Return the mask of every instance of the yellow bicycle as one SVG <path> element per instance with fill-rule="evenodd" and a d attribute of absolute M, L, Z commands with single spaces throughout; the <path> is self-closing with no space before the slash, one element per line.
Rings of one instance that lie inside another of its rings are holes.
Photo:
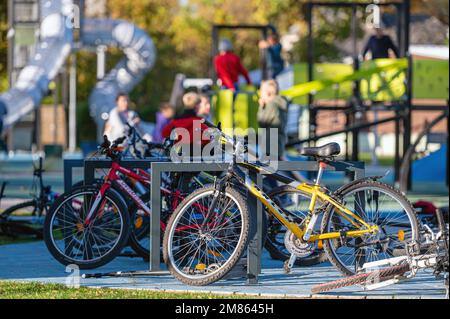
<path fill-rule="evenodd" d="M 263 204 L 268 212 L 287 228 L 284 240 L 286 247 L 291 255 L 287 265 L 291 267 L 296 258 L 308 256 L 323 247 L 330 262 L 343 274 L 352 275 L 361 270 L 363 264 L 406 254 L 404 243 L 419 240 L 419 228 L 414 209 L 406 197 L 392 187 L 373 178 L 367 178 L 351 182 L 333 193 L 320 185 L 321 178 L 326 167 L 340 152 L 339 144 L 332 143 L 319 147 L 305 148 L 302 154 L 316 159 L 320 165 L 315 183 L 300 183 L 278 173 L 271 173 L 265 166 L 236 160 L 236 154 L 242 147 L 239 142 L 233 143 L 233 139 L 221 133 L 226 141 L 234 145 L 234 155 L 226 175 L 214 184 L 195 191 L 183 200 L 170 218 L 164 237 L 163 246 L 163 256 L 170 272 L 182 282 L 192 285 L 207 285 L 220 279 L 232 269 L 245 250 L 250 231 L 248 203 L 243 194 L 254 196 Z M 256 185 L 243 170 L 258 171 L 284 184 L 285 190 L 281 200 L 275 201 Z M 298 202 L 295 196 L 308 197 L 310 201 L 307 214 L 302 216 L 296 213 Z M 318 223 L 321 216 L 320 227 L 315 227 Z"/>

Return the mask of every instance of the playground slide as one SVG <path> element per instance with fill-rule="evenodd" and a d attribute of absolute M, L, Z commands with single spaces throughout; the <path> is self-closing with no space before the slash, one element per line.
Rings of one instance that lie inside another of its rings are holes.
<path fill-rule="evenodd" d="M 359 80 L 370 77 L 370 76 L 391 70 L 403 70 L 407 68 L 408 64 L 407 59 L 394 59 L 396 60 L 387 59 L 378 61 L 371 67 L 365 68 L 355 72 L 351 72 L 347 74 L 340 74 L 334 77 L 325 79 L 317 80 L 299 84 L 287 89 L 283 90 L 282 94 L 287 97 L 294 98 L 307 95 L 311 93 L 314 94 L 336 84 L 341 84 L 347 82 Z"/>
<path fill-rule="evenodd" d="M 49 82 L 54 78 L 65 61 L 71 50 L 72 42 L 72 29 L 66 22 L 71 12 L 72 0 L 56 1 L 40 0 L 40 7 L 42 19 L 40 27 L 40 41 L 36 46 L 34 55 L 31 59 L 26 67 L 21 71 L 15 84 L 11 89 L 0 96 L 0 105 L 3 104 L 6 112 L 4 115 L 0 112 L 0 120 L 3 119 L 4 129 L 12 125 L 25 115 L 39 106 L 42 99 L 47 93 Z"/>
<path fill-rule="evenodd" d="M 95 46 L 104 45 L 110 47 L 118 47 L 123 50 L 125 57 L 102 79 L 97 83 L 89 98 L 90 110 L 91 115 L 96 122 L 99 133 L 103 132 L 103 126 L 105 122 L 102 117 L 103 113 L 108 113 L 115 105 L 115 98 L 118 92 L 130 92 L 134 86 L 141 81 L 144 76 L 154 65 L 156 54 L 154 43 L 147 33 L 128 22 L 120 20 L 108 20 L 86 19 L 83 24 L 82 43 L 86 46 Z"/>
<path fill-rule="evenodd" d="M 73 42 L 72 27 L 67 21 L 71 21 L 72 7 L 72 0 L 64 0 L 56 1 L 40 0 L 40 9 L 42 20 L 40 28 L 40 41 L 37 45 L 35 54 L 26 67 L 22 70 L 14 87 L 0 96 L 0 118 L 4 124 L 4 129 L 14 124 L 22 117 L 40 105 L 42 98 L 46 95 L 49 83 L 56 75 L 71 51 Z M 115 97 L 118 92 L 129 92 L 144 76 L 153 66 L 156 54 L 154 43 L 146 33 L 129 22 L 118 20 L 83 19 L 82 24 L 82 45 L 94 47 L 101 45 L 118 47 L 123 50 L 125 56 L 105 77 L 97 83 L 90 96 L 89 100 L 91 114 L 99 127 L 99 132 L 102 131 L 103 125 L 102 114 L 111 110 L 115 104 Z"/>

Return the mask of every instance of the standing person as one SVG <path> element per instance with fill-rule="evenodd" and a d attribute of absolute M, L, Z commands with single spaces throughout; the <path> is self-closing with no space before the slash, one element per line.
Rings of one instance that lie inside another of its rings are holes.
<path fill-rule="evenodd" d="M 221 85 L 226 88 L 234 91 L 238 90 L 239 75 L 243 75 L 250 86 L 251 80 L 249 76 L 248 72 L 243 66 L 240 59 L 237 55 L 232 52 L 233 48 L 231 42 L 227 39 L 222 39 L 219 44 L 219 53 L 214 59 L 214 63 L 216 71 L 218 77 L 221 81 Z"/>
<path fill-rule="evenodd" d="M 274 33 L 268 36 L 267 40 L 260 41 L 259 46 L 262 50 L 263 49 L 267 50 L 266 56 L 267 68 L 269 71 L 268 75 L 270 79 L 274 79 L 283 71 L 284 67 L 284 61 L 281 55 L 282 51 L 282 46 L 279 40 L 279 35 Z"/>
<path fill-rule="evenodd" d="M 171 104 L 167 102 L 165 102 L 160 104 L 159 110 L 160 111 L 156 113 L 156 123 L 153 134 L 152 138 L 153 142 L 157 143 L 161 143 L 165 140 L 164 139 L 162 135 L 162 130 L 170 121 L 173 117 L 175 113 L 175 111 Z"/>
<path fill-rule="evenodd" d="M 208 95 L 204 94 L 200 94 L 200 99 L 201 101 L 198 110 L 197 115 L 209 121 L 211 121 L 211 107 L 210 98 Z"/>
<path fill-rule="evenodd" d="M 287 139 L 286 132 L 288 102 L 283 97 L 279 95 L 279 88 L 277 82 L 274 80 L 268 80 L 261 83 L 260 91 L 259 108 L 257 114 L 257 118 L 259 127 L 265 129 L 265 130 L 260 138 L 265 139 L 265 155 L 270 156 L 270 160 L 277 159 L 282 160 L 285 151 L 285 147 Z M 269 130 L 273 128 L 277 129 L 278 147 L 278 154 L 269 154 L 274 137 Z M 276 180 L 270 179 L 265 179 L 267 184 L 271 189 L 277 186 Z M 263 155 L 260 150 L 259 154 Z"/>
<path fill-rule="evenodd" d="M 3 152 L 7 152 L 7 146 L 2 137 L 3 125 L 3 118 L 6 114 L 7 113 L 6 109 L 6 105 L 1 101 L 0 102 L 0 152 L 5 151 Z"/>
<path fill-rule="evenodd" d="M 381 27 L 374 27 L 374 33 L 368 40 L 364 48 L 362 54 L 364 60 L 368 52 L 370 52 L 372 60 L 376 59 L 389 58 L 389 50 L 391 50 L 398 59 L 399 55 L 399 51 L 397 47 L 394 43 L 389 35 L 386 35 Z"/>
<path fill-rule="evenodd" d="M 277 157 L 280 158 L 284 155 L 286 141 L 287 139 L 286 134 L 287 112 L 287 101 L 283 97 L 279 95 L 279 90 L 277 82 L 274 80 L 268 80 L 262 82 L 260 89 L 259 109 L 257 113 L 258 127 L 266 129 L 266 148 L 270 146 L 272 141 L 271 142 L 270 128 L 275 128 L 279 131 L 277 133 L 278 141 L 278 152 Z"/>
<path fill-rule="evenodd" d="M 109 113 L 108 120 L 105 125 L 104 133 L 110 141 L 114 141 L 114 140 L 123 136 L 126 132 L 127 127 L 127 123 L 138 124 L 140 123 L 140 119 L 138 115 L 135 111 L 129 109 L 129 99 L 127 93 L 119 93 L 116 97 L 116 107 L 112 109 Z"/>

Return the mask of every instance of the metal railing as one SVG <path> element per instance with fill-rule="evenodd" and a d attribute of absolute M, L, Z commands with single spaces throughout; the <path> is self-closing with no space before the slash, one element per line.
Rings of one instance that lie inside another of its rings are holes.
<path fill-rule="evenodd" d="M 173 172 L 198 172 L 205 171 L 214 172 L 227 171 L 229 164 L 224 162 L 216 163 L 193 162 L 189 163 L 178 163 L 163 161 L 157 158 L 140 160 L 128 159 L 121 161 L 122 166 L 132 168 L 151 169 L 151 203 L 152 213 L 150 217 L 150 250 L 149 271 L 144 273 L 150 275 L 161 275 L 161 261 L 160 257 L 161 237 L 160 223 L 161 209 L 161 174 Z M 263 205 L 251 195 L 248 199 L 250 211 L 252 229 L 251 230 L 247 253 L 247 269 L 245 273 L 241 271 L 234 272 L 234 277 L 246 277 L 248 284 L 258 284 L 258 276 L 261 272 L 261 263 L 263 227 Z M 64 160 L 64 183 L 65 191 L 70 191 L 72 183 L 72 170 L 76 167 L 84 167 L 85 184 L 93 183 L 95 179 L 95 169 L 107 169 L 111 167 L 111 160 L 105 159 L 71 160 Z M 345 162 L 337 161 L 329 164 L 326 171 L 341 171 L 349 173 L 353 179 L 359 179 L 365 177 L 364 162 Z M 317 171 L 319 167 L 317 161 L 280 161 L 278 165 L 278 171 Z M 262 189 L 263 175 L 249 171 L 249 177 Z"/>

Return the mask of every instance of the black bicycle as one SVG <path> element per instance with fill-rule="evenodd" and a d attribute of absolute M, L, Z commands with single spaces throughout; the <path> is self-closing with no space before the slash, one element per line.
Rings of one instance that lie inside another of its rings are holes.
<path fill-rule="evenodd" d="M 43 239 L 43 223 L 46 214 L 58 195 L 58 194 L 52 191 L 51 186 L 45 186 L 43 179 L 43 161 L 41 156 L 36 167 L 33 163 L 33 174 L 32 191 L 31 193 L 32 199 L 19 203 L 8 208 L 0 213 L 0 233 L 10 237 L 25 237 L 39 239 Z M 1 186 L 0 200 L 3 196 L 6 185 L 6 182 Z"/>

